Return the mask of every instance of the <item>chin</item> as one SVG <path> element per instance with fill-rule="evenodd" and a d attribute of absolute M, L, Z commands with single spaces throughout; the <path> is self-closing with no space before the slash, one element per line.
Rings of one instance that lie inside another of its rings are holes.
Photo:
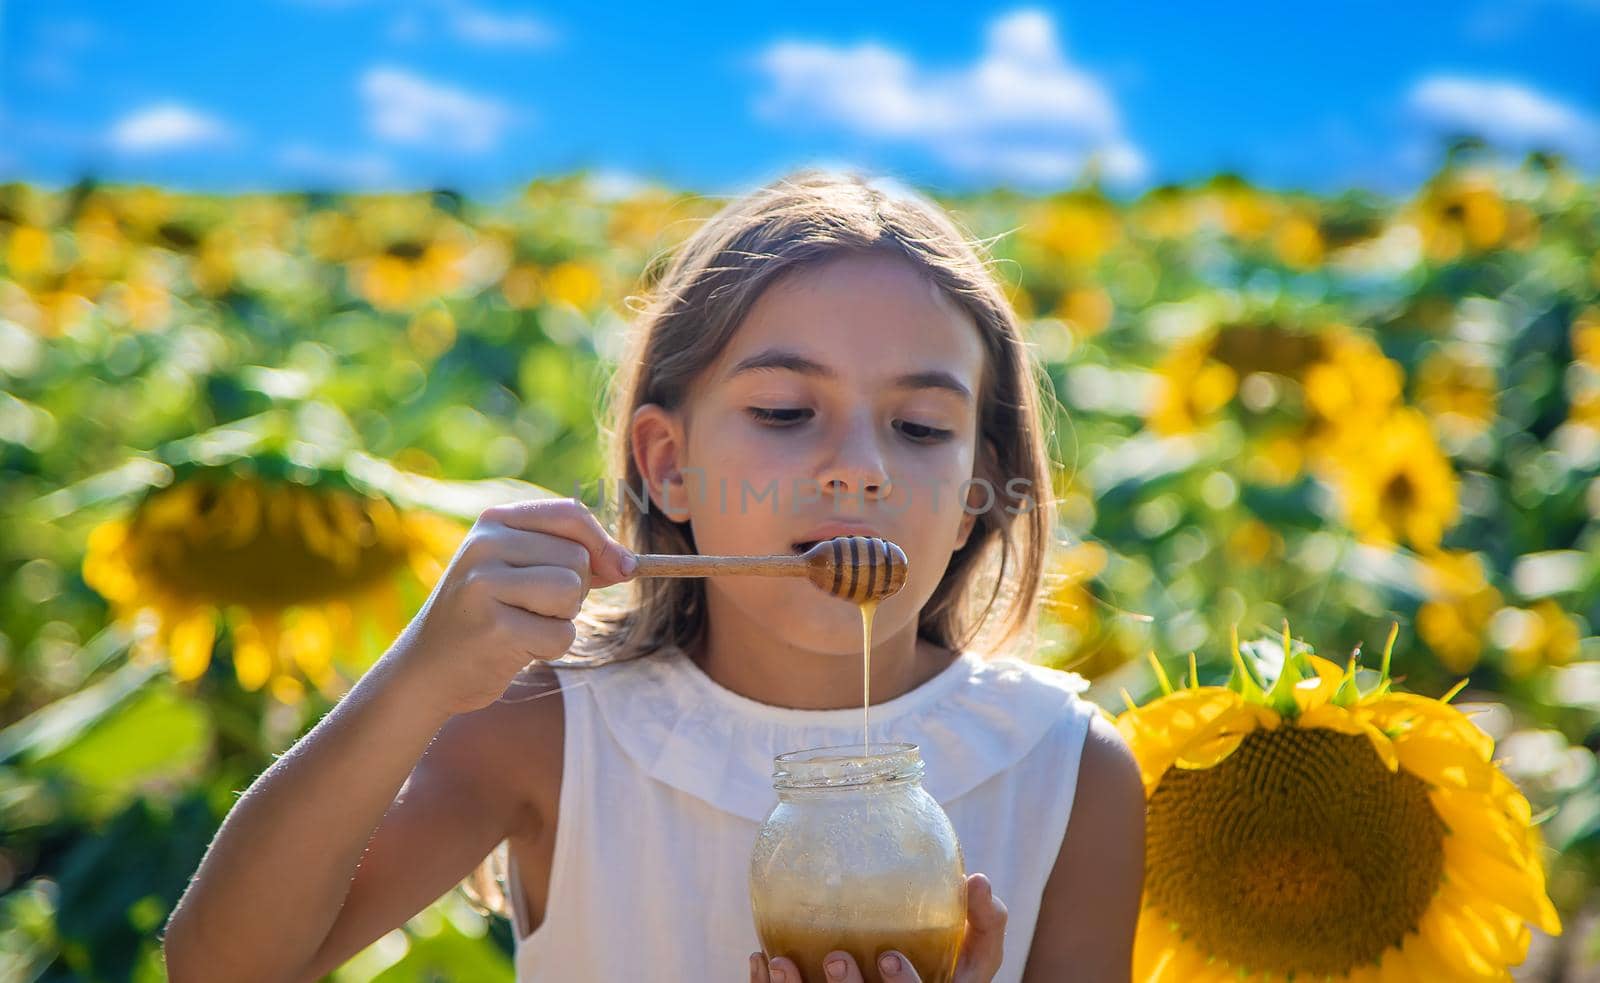
<path fill-rule="evenodd" d="M 860 659 L 862 651 L 863 634 L 861 617 L 857 606 L 837 603 L 839 610 L 808 617 L 809 611 L 786 611 L 781 619 L 776 619 L 771 623 L 786 625 L 786 629 L 778 629 L 782 638 L 793 645 L 823 654 Z M 882 618 L 875 619 L 873 627 L 873 641 L 875 648 L 885 638 Z"/>
<path fill-rule="evenodd" d="M 822 654 L 861 657 L 863 634 L 861 609 L 859 605 L 829 595 L 805 582 L 794 582 L 770 585 L 777 589 L 746 597 L 740 606 L 750 620 L 768 628 L 772 637 L 794 646 Z M 887 620 L 881 605 L 873 621 L 873 645 L 879 645 L 887 635 Z"/>

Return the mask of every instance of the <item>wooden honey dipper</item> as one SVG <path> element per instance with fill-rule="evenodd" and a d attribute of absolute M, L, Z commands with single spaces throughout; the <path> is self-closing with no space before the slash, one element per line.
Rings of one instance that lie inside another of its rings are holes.
<path fill-rule="evenodd" d="M 698 577 L 731 574 L 806 577 L 816 586 L 833 595 L 857 603 L 881 600 L 899 591 L 905 583 L 907 572 L 907 557 L 898 545 L 878 537 L 848 536 L 820 541 L 801 554 L 734 556 L 662 554 L 637 554 L 638 563 L 632 577 Z"/>

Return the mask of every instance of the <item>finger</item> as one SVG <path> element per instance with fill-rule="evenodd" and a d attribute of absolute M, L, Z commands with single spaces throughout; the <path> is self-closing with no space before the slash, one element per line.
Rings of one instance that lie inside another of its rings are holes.
<path fill-rule="evenodd" d="M 570 620 L 578 616 L 588 590 L 580 573 L 566 566 L 542 565 L 525 567 L 500 566 L 479 571 L 473 575 L 487 578 L 492 596 L 505 603 L 533 614 L 551 618 Z"/>
<path fill-rule="evenodd" d="M 575 570 L 582 576 L 586 589 L 594 576 L 589 550 L 583 544 L 556 534 L 505 528 L 500 531 L 503 538 L 496 543 L 497 556 L 511 567 L 560 566 Z"/>
<path fill-rule="evenodd" d="M 984 873 L 975 873 L 968 879 L 968 918 L 979 930 L 992 934 L 1002 932 L 1008 920 L 1008 911 L 1002 900 L 994 893 L 992 884 Z"/>
<path fill-rule="evenodd" d="M 805 983 L 797 965 L 791 960 L 786 957 L 777 957 L 769 962 L 769 968 L 772 983 Z"/>
<path fill-rule="evenodd" d="M 571 620 L 548 617 L 530 613 L 520 607 L 498 600 L 500 616 L 497 622 L 498 635 L 513 651 L 529 660 L 551 660 L 559 658 L 569 650 L 576 639 L 576 624 Z"/>
<path fill-rule="evenodd" d="M 494 506 L 484 510 L 481 516 L 515 528 L 536 532 L 547 532 L 566 537 L 583 545 L 590 552 L 591 568 L 604 586 L 626 579 L 631 571 L 624 568 L 624 561 L 632 558 L 632 552 L 608 533 L 589 509 L 577 498 L 552 498 L 523 501 Z"/>
<path fill-rule="evenodd" d="M 880 955 L 878 962 L 879 971 L 885 981 L 892 983 L 921 983 L 919 974 L 908 958 L 898 951 L 890 950 Z"/>
<path fill-rule="evenodd" d="M 768 971 L 767 961 L 762 953 L 758 951 L 751 954 L 749 958 L 749 983 L 772 983 L 771 977 Z"/>
<path fill-rule="evenodd" d="M 863 983 L 863 977 L 859 968 L 851 955 L 843 951 L 835 950 L 824 957 L 823 968 L 825 979 L 830 983 Z"/>
<path fill-rule="evenodd" d="M 1005 904 L 995 895 L 988 877 L 980 873 L 971 875 L 967 882 L 968 921 L 966 934 L 958 962 L 956 979 L 962 983 L 990 980 L 1002 963 L 1004 932 L 1008 916 Z"/>

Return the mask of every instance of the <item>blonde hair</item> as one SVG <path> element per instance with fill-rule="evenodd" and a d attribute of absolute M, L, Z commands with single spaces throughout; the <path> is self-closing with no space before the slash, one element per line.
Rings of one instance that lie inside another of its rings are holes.
<path fill-rule="evenodd" d="M 1054 392 L 1028 347 L 987 255 L 987 243 L 968 236 L 940 206 L 896 184 L 851 173 L 807 168 L 790 173 L 729 203 L 695 230 L 664 266 L 647 270 L 648 295 L 607 393 L 602 433 L 611 486 L 620 481 L 628 492 L 609 497 L 600 510 L 602 521 L 635 552 L 696 553 L 692 530 L 648 503 L 631 442 L 631 422 L 638 407 L 651 402 L 673 410 L 685 405 L 702 373 L 716 361 L 761 294 L 785 275 L 846 254 L 890 254 L 910 263 L 972 318 L 983 341 L 986 361 L 978 394 L 978 441 L 974 478 L 1011 492 L 1011 482 L 1022 478 L 1029 487 L 1022 505 L 977 510 L 973 529 L 918 616 L 917 637 L 956 651 L 983 639 L 983 650 L 994 653 L 1026 638 L 1023 659 L 1031 655 L 1034 616 L 1056 514 L 1043 404 Z M 697 578 L 642 578 L 618 586 L 620 598 L 591 594 L 578 620 L 579 636 L 561 665 L 596 665 L 643 656 L 671 645 L 690 650 L 706 635 L 705 583 Z M 498 849 L 469 881 L 482 903 L 503 911 L 504 895 L 491 880 L 505 863 Z"/>

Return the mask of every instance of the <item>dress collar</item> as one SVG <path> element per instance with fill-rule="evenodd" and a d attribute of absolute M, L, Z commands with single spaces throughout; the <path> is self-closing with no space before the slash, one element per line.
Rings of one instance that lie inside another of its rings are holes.
<path fill-rule="evenodd" d="M 768 705 L 728 690 L 710 678 L 681 648 L 670 646 L 650 655 L 592 669 L 561 669 L 563 685 L 588 685 L 608 730 L 629 757 L 648 775 L 721 809 L 760 823 L 778 800 L 770 782 L 774 755 L 803 748 L 860 743 L 861 709 L 805 710 Z M 871 706 L 871 741 L 908 741 L 919 745 L 926 767 L 923 785 L 941 804 L 955 799 L 1021 759 L 1066 712 L 1088 684 L 1082 677 L 1009 658 L 990 660 L 966 650 L 937 675 L 896 698 Z"/>

